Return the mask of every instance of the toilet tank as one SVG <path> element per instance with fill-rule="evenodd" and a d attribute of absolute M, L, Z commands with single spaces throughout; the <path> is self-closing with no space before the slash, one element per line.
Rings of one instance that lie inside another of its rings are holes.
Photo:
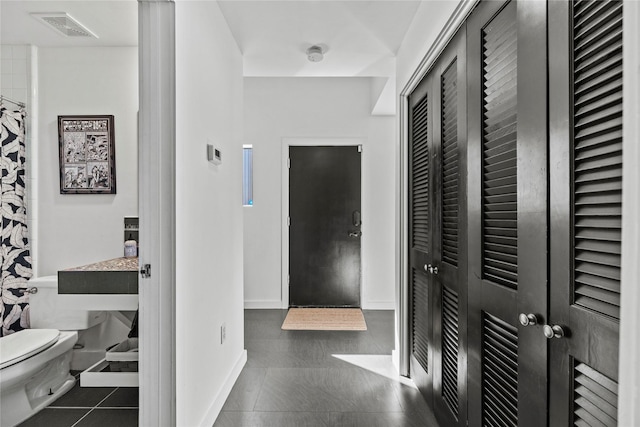
<path fill-rule="evenodd" d="M 31 293 L 29 297 L 30 307 L 30 320 L 31 328 L 48 328 L 62 330 L 84 330 L 103 322 L 107 317 L 106 311 L 94 311 L 82 310 L 80 307 L 76 309 L 69 309 L 60 307 L 59 303 L 57 275 L 29 279 L 28 288 L 37 288 L 37 293 Z"/>

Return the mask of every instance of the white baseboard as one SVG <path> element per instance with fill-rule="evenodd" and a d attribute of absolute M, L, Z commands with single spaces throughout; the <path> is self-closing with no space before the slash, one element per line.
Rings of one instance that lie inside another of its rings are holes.
<path fill-rule="evenodd" d="M 216 420 L 223 406 L 247 361 L 247 351 L 243 350 L 234 366 L 227 377 L 218 395 L 209 408 L 203 420 L 201 421 L 200 426 L 212 426 Z"/>
<path fill-rule="evenodd" d="M 368 301 L 363 304 L 362 309 L 369 310 L 395 310 L 396 302 L 393 300 L 390 301 Z"/>
<path fill-rule="evenodd" d="M 244 300 L 244 309 L 282 309 L 284 304 L 279 300 Z"/>
<path fill-rule="evenodd" d="M 400 367 L 399 358 L 399 351 L 398 351 L 395 349 L 393 349 L 392 352 L 392 362 L 395 368 L 398 373 L 400 372 L 399 365 Z"/>

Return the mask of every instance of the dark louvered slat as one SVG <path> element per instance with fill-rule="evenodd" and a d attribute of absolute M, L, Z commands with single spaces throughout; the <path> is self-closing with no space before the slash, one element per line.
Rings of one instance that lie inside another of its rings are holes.
<path fill-rule="evenodd" d="M 604 375 L 585 364 L 576 361 L 573 374 L 574 380 L 573 382 L 574 386 L 573 411 L 574 425 L 597 426 L 617 426 L 617 414 L 618 384 Z"/>
<path fill-rule="evenodd" d="M 457 122 L 457 61 L 453 61 L 446 70 L 441 77 L 441 97 L 442 149 L 443 153 L 442 164 L 442 180 L 443 184 L 441 189 L 442 205 L 442 226 L 441 230 L 442 250 L 442 261 L 457 267 L 458 259 L 458 145 Z M 454 414 L 457 414 L 457 400 Z"/>
<path fill-rule="evenodd" d="M 412 324 L 412 351 L 415 358 L 425 371 L 429 372 L 428 360 L 429 348 L 428 336 L 429 312 L 428 287 L 427 278 L 424 273 L 412 270 L 412 292 L 413 304 L 412 311 L 413 315 Z"/>
<path fill-rule="evenodd" d="M 574 3 L 573 12 L 574 50 L 573 54 L 574 90 L 573 128 L 574 138 L 573 166 L 574 206 L 574 274 L 573 299 L 574 303 L 608 316 L 619 318 L 620 292 L 620 260 L 622 195 L 622 1 L 599 1 Z"/>
<path fill-rule="evenodd" d="M 483 141 L 482 148 L 483 174 L 482 178 L 483 192 L 482 206 L 483 216 L 483 278 L 513 289 L 517 289 L 517 144 L 517 32 L 515 16 L 510 15 L 506 9 L 486 26 L 483 33 Z"/>
<path fill-rule="evenodd" d="M 412 129 L 411 148 L 412 152 L 411 163 L 412 167 L 411 186 L 411 215 L 412 219 L 411 244 L 413 248 L 423 252 L 429 252 L 429 159 L 428 120 L 428 99 L 426 95 L 413 109 L 412 114 Z"/>
<path fill-rule="evenodd" d="M 517 329 L 497 318 L 487 313 L 483 313 L 482 332 L 482 403 L 483 425 L 514 426 L 518 425 L 517 360 L 518 344 Z"/>
<path fill-rule="evenodd" d="M 443 327 L 442 334 L 443 338 L 442 349 L 443 370 L 442 387 L 443 398 L 456 419 L 458 415 L 458 385 L 457 381 L 458 373 L 458 295 L 444 285 L 443 290 L 443 302 L 442 321 Z"/>

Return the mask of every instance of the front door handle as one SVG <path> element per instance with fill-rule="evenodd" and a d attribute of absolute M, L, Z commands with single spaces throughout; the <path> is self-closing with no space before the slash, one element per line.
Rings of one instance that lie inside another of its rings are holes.
<path fill-rule="evenodd" d="M 359 231 L 350 231 L 349 233 L 349 237 L 355 237 L 353 238 L 360 237 L 362 234 L 362 232 L 358 230 Z"/>

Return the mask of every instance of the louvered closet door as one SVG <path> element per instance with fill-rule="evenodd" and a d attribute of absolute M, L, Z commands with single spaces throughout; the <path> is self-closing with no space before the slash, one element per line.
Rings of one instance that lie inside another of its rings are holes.
<path fill-rule="evenodd" d="M 431 194 L 433 183 L 432 165 L 430 159 L 433 153 L 433 144 L 432 113 L 433 103 L 430 85 L 431 79 L 426 77 L 409 97 L 409 177 L 409 267 L 411 320 L 410 331 L 411 344 L 410 375 L 430 405 L 432 401 L 433 371 L 432 310 L 433 296 L 431 283 L 432 279 L 428 274 L 428 267 L 432 262 L 432 199 Z"/>
<path fill-rule="evenodd" d="M 617 399 L 620 287 L 622 152 L 622 1 L 604 1 L 554 2 L 550 5 L 549 35 L 555 42 L 550 48 L 550 91 L 551 99 L 550 122 L 551 192 L 551 310 L 548 323 L 564 331 L 566 337 L 550 339 L 550 425 L 617 426 Z"/>
<path fill-rule="evenodd" d="M 467 299 L 466 220 L 466 36 L 464 25 L 449 44 L 437 62 L 432 72 L 433 92 L 435 101 L 433 110 L 434 188 L 433 198 L 434 202 L 433 269 L 431 274 L 433 278 L 434 312 L 433 320 L 434 366 L 434 407 L 436 416 L 442 426 L 466 425 L 466 310 Z"/>
<path fill-rule="evenodd" d="M 519 321 L 519 313 L 532 314 L 543 320 L 547 311 L 547 195 L 546 2 L 514 2 L 504 3 L 491 1 L 480 3 L 467 22 L 468 110 L 468 188 L 469 242 L 468 365 L 469 373 L 468 396 L 469 426 L 544 426 L 547 420 L 547 344 L 540 325 L 522 326 Z"/>

